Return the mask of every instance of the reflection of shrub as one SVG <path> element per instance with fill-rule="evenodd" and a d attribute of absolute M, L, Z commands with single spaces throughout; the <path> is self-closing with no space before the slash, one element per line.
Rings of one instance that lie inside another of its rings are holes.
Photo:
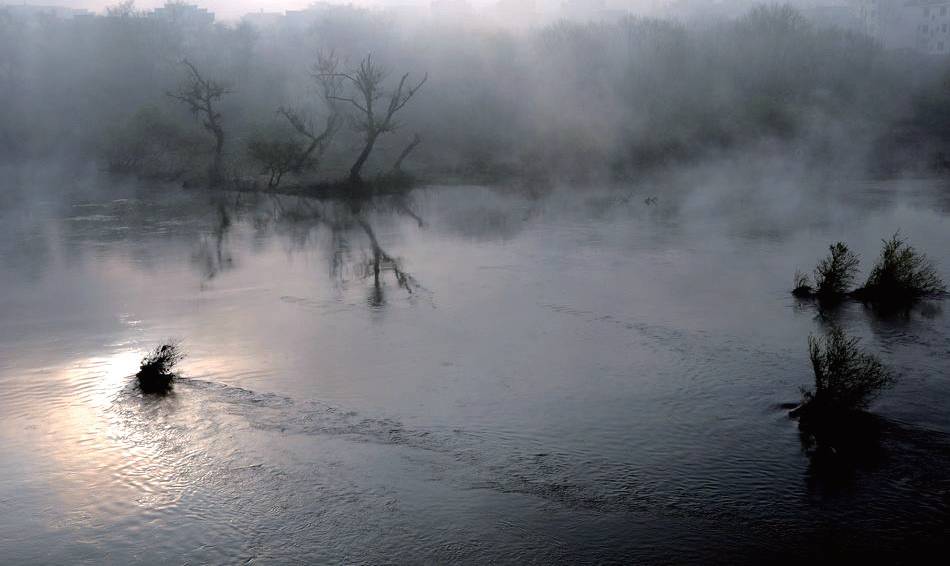
<path fill-rule="evenodd" d="M 805 419 L 799 420 L 799 437 L 803 451 L 809 458 L 809 475 L 811 479 L 834 484 L 847 483 L 852 479 L 854 470 L 861 467 L 874 466 L 883 456 L 881 441 L 883 421 L 876 416 L 866 412 L 852 412 L 845 414 L 831 415 L 824 418 Z"/>
<path fill-rule="evenodd" d="M 893 376 L 876 357 L 859 350 L 859 338 L 850 338 L 839 328 L 832 328 L 824 338 L 809 337 L 809 351 L 815 377 L 815 386 L 813 391 L 803 389 L 803 400 L 801 406 L 794 412 L 802 416 L 822 416 L 837 415 L 865 409 L 882 390 L 893 383 Z"/>
<path fill-rule="evenodd" d="M 143 391 L 155 393 L 168 392 L 171 388 L 174 377 L 173 368 L 185 357 L 178 344 L 170 343 L 156 348 L 143 358 L 140 365 L 140 369 L 136 376 L 140 387 Z"/>
<path fill-rule="evenodd" d="M 842 297 L 847 294 L 856 277 L 858 271 L 859 259 L 844 243 L 839 242 L 829 247 L 830 252 L 829 256 L 819 262 L 815 270 L 815 292 L 821 298 L 829 298 Z"/>
<path fill-rule="evenodd" d="M 201 154 L 202 140 L 201 134 L 180 123 L 157 108 L 149 106 L 139 110 L 124 123 L 110 132 L 103 148 L 103 157 L 107 167 L 111 172 L 136 174 L 144 177 L 172 179 L 180 176 L 195 167 L 194 159 Z"/>
<path fill-rule="evenodd" d="M 943 294 L 946 290 L 933 265 L 924 254 L 918 252 L 897 234 L 890 239 L 884 241 L 881 254 L 873 268 L 865 285 L 855 293 L 855 297 L 873 302 L 892 303 L 911 302 L 924 297 Z"/>

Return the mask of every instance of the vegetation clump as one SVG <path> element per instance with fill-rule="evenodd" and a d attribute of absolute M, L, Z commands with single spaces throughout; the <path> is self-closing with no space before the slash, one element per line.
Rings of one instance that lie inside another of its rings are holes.
<path fill-rule="evenodd" d="M 790 413 L 801 418 L 824 420 L 837 418 L 865 410 L 882 390 L 893 384 L 895 378 L 876 356 L 866 353 L 859 348 L 860 339 L 847 336 L 842 329 L 834 327 L 822 338 L 813 336 L 809 337 L 809 353 L 815 377 L 814 390 L 802 389 L 802 403 Z"/>
<path fill-rule="evenodd" d="M 801 298 L 812 297 L 827 301 L 837 301 L 843 299 L 847 294 L 857 275 L 859 263 L 859 258 L 842 241 L 829 246 L 829 255 L 820 261 L 814 272 L 814 287 L 806 273 L 796 272 L 794 295 Z"/>
<path fill-rule="evenodd" d="M 898 232 L 888 240 L 884 240 L 881 253 L 864 286 L 853 293 L 856 299 L 881 304 L 908 304 L 923 298 L 944 295 L 946 291 L 946 287 L 938 275 L 935 268 L 928 258 L 907 243 Z"/>
<path fill-rule="evenodd" d="M 268 188 L 273 189 L 278 187 L 286 174 L 294 170 L 297 164 L 303 157 L 303 148 L 293 141 L 280 141 L 261 138 L 254 138 L 248 144 L 248 155 L 262 166 L 262 173 L 268 175 Z"/>
<path fill-rule="evenodd" d="M 840 298 L 847 294 L 857 275 L 859 263 L 859 259 L 842 241 L 829 246 L 829 255 L 819 263 L 815 270 L 816 295 L 820 298 Z"/>
<path fill-rule="evenodd" d="M 140 363 L 140 369 L 136 376 L 140 389 L 147 393 L 167 393 L 172 389 L 175 376 L 173 372 L 175 367 L 185 356 L 178 344 L 168 343 L 158 347 L 145 356 Z"/>
<path fill-rule="evenodd" d="M 202 136 L 177 121 L 158 107 L 148 106 L 142 108 L 121 124 L 110 129 L 108 142 L 103 143 L 104 166 L 109 172 L 123 174 L 136 174 L 142 178 L 175 181 L 196 168 L 202 152 Z"/>
<path fill-rule="evenodd" d="M 794 279 L 794 285 L 792 293 L 795 297 L 803 298 L 807 298 L 814 295 L 814 289 L 810 280 L 809 275 L 797 269 Z"/>
<path fill-rule="evenodd" d="M 836 303 L 846 298 L 851 298 L 882 307 L 897 307 L 909 305 L 921 299 L 946 295 L 947 289 L 930 260 L 907 243 L 898 232 L 889 239 L 883 241 L 883 249 L 863 287 L 850 291 L 858 273 L 859 259 L 844 243 L 839 242 L 831 246 L 829 255 L 819 263 L 814 272 L 814 286 L 807 274 L 796 272 L 792 294 L 799 298 L 816 298 L 825 303 Z"/>

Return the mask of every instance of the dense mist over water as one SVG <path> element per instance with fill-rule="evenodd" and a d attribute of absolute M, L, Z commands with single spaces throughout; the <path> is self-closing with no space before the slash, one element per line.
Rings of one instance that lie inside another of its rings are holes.
<path fill-rule="evenodd" d="M 144 175 L 167 175 L 196 168 L 215 144 L 186 107 L 169 98 L 189 75 L 184 60 L 228 90 L 217 107 L 226 137 L 224 156 L 233 175 L 257 175 L 262 167 L 247 155 L 249 144 L 258 139 L 295 143 L 304 141 L 278 110 L 291 108 L 305 124 L 318 125 L 332 112 L 313 75 L 321 54 L 335 54 L 341 70 L 351 70 L 369 53 L 387 74 L 383 92 L 393 89 L 404 72 L 416 80 L 428 74 L 429 81 L 382 139 L 368 167 L 385 171 L 417 133 L 423 141 L 405 163 L 420 174 L 439 179 L 516 177 L 618 180 L 638 178 L 660 168 L 707 160 L 767 154 L 859 175 L 916 172 L 944 166 L 946 71 L 935 57 L 888 50 L 856 32 L 822 26 L 788 6 L 757 6 L 735 19 L 708 20 L 704 25 L 636 15 L 588 22 L 563 20 L 517 29 L 485 23 L 477 18 L 440 21 L 348 6 L 328 6 L 260 25 L 246 21 L 219 24 L 196 16 L 160 17 L 124 4 L 97 18 L 20 17 L 0 10 L 0 103 L 6 110 L 0 118 L 0 146 L 5 160 L 42 156 L 70 156 Z M 346 168 L 362 136 L 346 113 L 326 153 L 318 177 L 329 177 Z"/>
<path fill-rule="evenodd" d="M 21 564 L 307 563 L 354 564 L 623 564 L 904 563 L 947 552 L 950 517 L 950 330 L 944 285 L 950 270 L 950 68 L 939 5 L 904 7 L 927 21 L 912 32 L 932 43 L 897 48 L 866 24 L 870 2 L 634 1 L 468 1 L 336 3 L 62 2 L 91 12 L 0 4 L 0 561 Z"/>

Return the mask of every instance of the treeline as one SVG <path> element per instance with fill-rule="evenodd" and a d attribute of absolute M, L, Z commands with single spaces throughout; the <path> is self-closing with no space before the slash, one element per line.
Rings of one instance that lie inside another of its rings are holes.
<path fill-rule="evenodd" d="M 479 178 L 515 175 L 627 178 L 658 167 L 767 147 L 818 163 L 855 163 L 883 174 L 941 166 L 950 135 L 946 61 L 916 54 L 887 52 L 863 35 L 813 26 L 795 10 L 780 6 L 758 7 L 737 21 L 696 29 L 661 20 L 630 18 L 610 23 L 563 23 L 523 32 L 395 23 L 382 14 L 350 7 L 331 8 L 307 25 L 283 25 L 259 30 L 249 25 L 193 25 L 148 16 L 125 4 L 104 17 L 69 20 L 42 18 L 23 23 L 0 10 L 0 151 L 5 158 L 80 153 L 113 168 L 160 176 L 215 167 L 229 176 L 263 175 L 262 184 L 286 183 L 288 178 L 352 178 L 354 164 L 362 158 L 361 172 L 368 175 L 405 167 L 433 178 Z M 405 72 L 402 97 L 428 74 L 429 80 L 388 124 L 370 122 L 352 77 L 368 56 L 381 74 L 377 93 L 384 114 Z M 194 70 L 226 91 L 216 102 L 223 142 L 181 95 Z M 319 70 L 329 57 L 337 66 L 331 74 Z M 368 154 L 362 159 L 372 129 L 379 129 Z"/>

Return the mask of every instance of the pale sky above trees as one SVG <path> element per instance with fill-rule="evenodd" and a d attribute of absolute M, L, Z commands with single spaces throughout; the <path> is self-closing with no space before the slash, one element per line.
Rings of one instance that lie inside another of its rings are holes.
<path fill-rule="evenodd" d="M 186 0 L 210 10 L 222 18 L 234 18 L 249 12 L 268 11 L 282 11 L 290 9 L 298 9 L 308 6 L 314 0 Z M 12 4 L 52 5 L 101 11 L 108 6 L 117 4 L 120 0 L 0 0 L 0 5 Z M 332 3 L 370 6 L 429 5 L 432 0 L 328 0 Z M 655 5 L 664 0 L 607 0 L 607 4 L 628 6 L 632 8 L 642 8 Z M 136 0 L 136 7 L 143 9 L 153 8 L 164 4 L 166 0 Z M 494 4 L 498 0 L 468 0 L 474 6 L 485 6 Z M 562 0 L 535 0 L 538 5 L 560 5 Z"/>

